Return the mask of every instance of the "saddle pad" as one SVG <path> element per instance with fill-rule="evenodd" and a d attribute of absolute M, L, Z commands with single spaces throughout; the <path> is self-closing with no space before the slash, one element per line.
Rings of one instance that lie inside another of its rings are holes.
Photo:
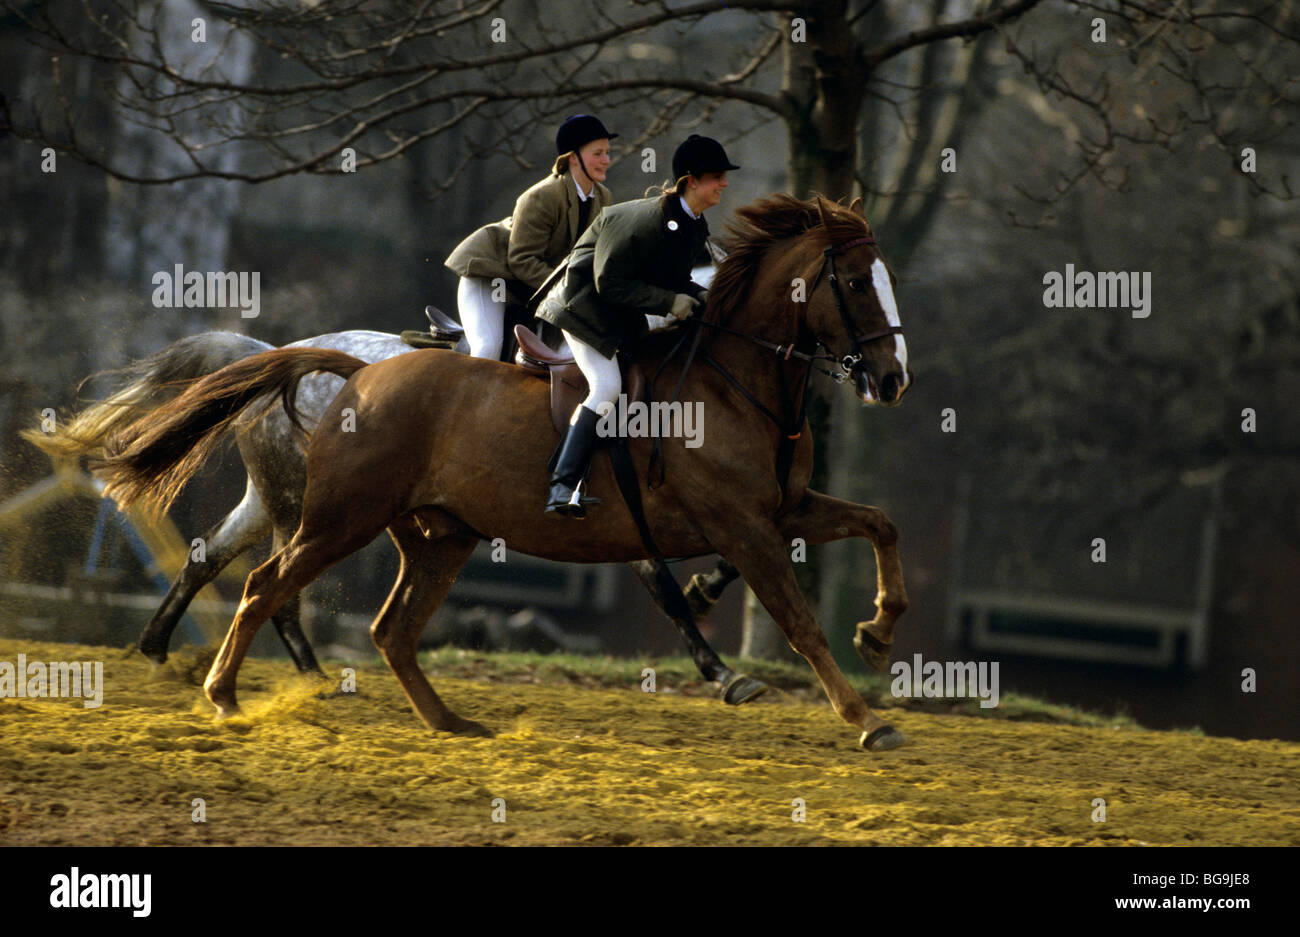
<path fill-rule="evenodd" d="M 427 331 L 409 330 L 403 330 L 400 335 L 402 342 L 414 348 L 426 348 L 455 349 L 458 343 L 457 341 L 438 339 Z"/>

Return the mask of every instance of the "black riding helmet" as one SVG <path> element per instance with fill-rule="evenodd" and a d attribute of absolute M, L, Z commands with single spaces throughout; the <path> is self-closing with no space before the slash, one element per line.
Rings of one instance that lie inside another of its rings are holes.
<path fill-rule="evenodd" d="M 557 132 L 556 141 L 557 155 L 573 152 L 577 157 L 584 173 L 590 181 L 591 177 L 580 152 L 581 147 L 594 140 L 616 138 L 618 134 L 610 133 L 599 119 L 591 115 L 570 115 L 563 123 Z"/>
<path fill-rule="evenodd" d="M 585 144 L 598 139 L 613 139 L 620 135 L 608 131 L 600 120 L 590 114 L 570 115 L 560 127 L 556 136 L 557 155 L 562 155 L 571 151 L 577 153 Z"/>
<path fill-rule="evenodd" d="M 705 172 L 722 172 L 739 169 L 739 166 L 731 164 L 721 144 L 712 138 L 691 134 L 676 150 L 672 159 L 672 167 L 674 180 L 686 175 L 692 175 L 698 179 Z"/>

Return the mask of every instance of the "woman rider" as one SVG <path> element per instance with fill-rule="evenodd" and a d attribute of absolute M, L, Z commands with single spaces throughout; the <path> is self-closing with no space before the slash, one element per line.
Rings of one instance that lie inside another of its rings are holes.
<path fill-rule="evenodd" d="M 472 356 L 499 359 L 503 341 L 505 301 L 493 299 L 493 279 L 500 277 L 509 285 L 523 283 L 521 302 L 538 289 L 604 207 L 613 203 L 611 193 L 603 184 L 610 161 L 609 141 L 619 135 L 610 133 L 598 119 L 590 115 L 572 115 L 563 122 L 556 136 L 557 159 L 551 174 L 519 195 L 511 218 L 485 226 L 467 237 L 449 256 L 444 264 L 459 275 L 458 308 Z"/>
<path fill-rule="evenodd" d="M 740 168 L 730 163 L 722 146 L 712 139 L 693 134 L 673 153 L 672 168 L 676 182 L 661 195 L 608 207 L 578 241 L 567 259 L 564 277 L 556 282 L 539 308 L 538 317 L 561 329 L 590 388 L 587 397 L 576 407 L 555 461 L 546 511 L 549 515 L 580 518 L 586 516 L 579 492 L 593 453 L 601 403 L 615 404 L 622 386 L 617 353 L 647 331 L 647 316 L 670 316 L 680 321 L 690 316 L 705 297 L 705 289 L 691 280 L 691 270 L 704 251 L 708 229 L 702 214 L 718 203 L 727 183 L 726 172 Z"/>

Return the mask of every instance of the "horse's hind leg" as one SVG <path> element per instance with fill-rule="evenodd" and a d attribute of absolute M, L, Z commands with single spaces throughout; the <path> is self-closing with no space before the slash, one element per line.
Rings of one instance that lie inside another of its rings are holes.
<path fill-rule="evenodd" d="M 278 434 L 269 420 L 256 426 L 238 442 L 239 450 L 249 473 L 250 485 L 256 486 L 258 493 L 265 492 L 264 502 L 273 524 L 272 554 L 276 553 L 287 544 L 302 520 L 306 478 L 305 459 L 293 441 Z M 299 672 L 324 676 L 316 659 L 312 648 L 300 626 L 300 595 L 295 595 L 285 602 L 271 618 L 281 640 Z M 281 423 L 287 423 L 281 410 L 275 414 Z"/>
<path fill-rule="evenodd" d="M 272 616 L 272 622 L 277 632 L 299 672 L 325 676 L 315 656 L 311 645 L 301 627 L 301 594 L 299 593 L 288 598 Z M 289 540 L 282 532 L 282 528 L 278 527 L 274 531 L 273 552 L 278 552 Z"/>
<path fill-rule="evenodd" d="M 381 525 L 349 529 L 345 524 L 313 526 L 312 532 L 306 534 L 301 527 L 286 547 L 252 572 L 246 581 L 243 599 L 204 684 L 205 693 L 222 717 L 238 711 L 235 690 L 238 670 L 260 626 L 285 603 L 326 569 L 372 540 L 382 529 Z"/>
<path fill-rule="evenodd" d="M 692 613 L 697 621 L 704 619 L 710 612 L 727 586 L 739 577 L 738 570 L 725 559 L 720 556 L 714 570 L 706 574 L 697 573 L 692 577 L 684 591 Z"/>
<path fill-rule="evenodd" d="M 890 749 L 904 744 L 906 738 L 871 710 L 847 681 L 832 657 L 827 639 L 812 614 L 797 583 L 790 562 L 784 535 L 773 523 L 759 520 L 737 521 L 733 512 L 732 520 L 714 531 L 706 531 L 715 547 L 736 567 L 777 624 L 781 627 L 793 649 L 807 659 L 819 678 L 834 709 L 844 720 L 861 729 L 860 745 L 870 750 Z"/>
<path fill-rule="evenodd" d="M 667 615 L 679 632 L 687 646 L 693 660 L 704 677 L 721 685 L 724 700 L 731 705 L 738 705 L 755 699 L 767 690 L 767 685 L 744 674 L 736 673 L 726 666 L 700 633 L 695 623 L 697 613 L 688 596 L 684 609 L 666 567 L 658 560 L 633 561 L 629 564 L 661 610 Z M 711 581 L 698 573 L 691 581 L 694 586 L 698 580 Z M 736 575 L 733 567 L 724 560 L 719 560 L 719 570 L 724 563 Z M 716 595 L 706 608 L 716 601 Z M 710 577 L 719 576 L 716 570 Z"/>
<path fill-rule="evenodd" d="M 383 608 L 371 627 L 372 639 L 395 674 L 414 710 L 431 729 L 459 734 L 492 737 L 492 732 L 479 723 L 460 717 L 444 704 L 418 666 L 417 655 L 419 638 L 430 617 L 443 601 L 476 543 L 474 538 L 450 534 L 431 541 L 419 531 L 409 514 L 390 525 L 389 531 L 400 551 L 401 561 L 399 575 Z"/>
<path fill-rule="evenodd" d="M 262 501 L 250 480 L 240 504 L 203 536 L 206 547 L 204 561 L 197 561 L 189 558 L 172 584 L 162 603 L 145 628 L 139 641 L 139 651 L 158 665 L 166 663 L 171 636 L 191 602 L 201 589 L 216 578 L 233 559 L 262 540 L 271 531 L 271 520 Z"/>
<path fill-rule="evenodd" d="M 796 508 L 779 519 L 778 526 L 787 542 L 798 536 L 810 544 L 820 544 L 850 537 L 865 537 L 873 544 L 877 567 L 877 613 L 871 621 L 858 623 L 853 643 L 859 654 L 870 667 L 887 673 L 896 622 L 908 606 L 897 549 L 897 529 L 885 514 L 876 508 L 841 500 L 808 489 L 804 498 Z"/>
<path fill-rule="evenodd" d="M 312 647 L 301 627 L 301 593 L 289 597 L 271 618 L 276 631 L 299 672 L 324 677 L 325 675 L 316 658 Z"/>

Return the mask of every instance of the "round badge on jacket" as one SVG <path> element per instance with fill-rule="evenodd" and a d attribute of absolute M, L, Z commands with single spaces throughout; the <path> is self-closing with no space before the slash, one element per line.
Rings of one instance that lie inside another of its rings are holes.
<path fill-rule="evenodd" d="M 679 224 L 674 220 L 670 219 L 667 223 L 667 227 L 669 231 L 674 231 L 678 230 Z"/>

